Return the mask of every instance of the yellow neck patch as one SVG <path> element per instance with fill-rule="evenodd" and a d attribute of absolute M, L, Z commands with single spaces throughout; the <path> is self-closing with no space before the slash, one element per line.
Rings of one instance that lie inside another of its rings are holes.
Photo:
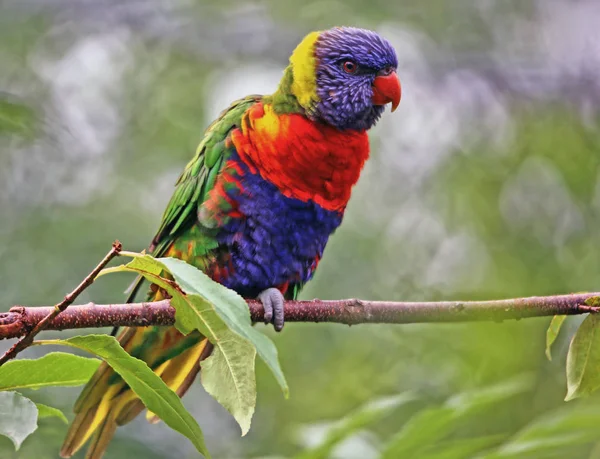
<path fill-rule="evenodd" d="M 290 58 L 290 63 L 292 67 L 293 81 L 291 91 L 297 99 L 301 106 L 310 111 L 315 103 L 319 101 L 316 89 L 316 67 L 317 63 L 314 53 L 315 44 L 321 32 L 312 32 L 301 41 L 292 54 Z"/>

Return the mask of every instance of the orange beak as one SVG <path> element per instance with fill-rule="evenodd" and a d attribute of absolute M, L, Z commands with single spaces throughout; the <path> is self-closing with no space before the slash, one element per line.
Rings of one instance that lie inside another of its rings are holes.
<path fill-rule="evenodd" d="M 396 72 L 392 72 L 387 75 L 380 75 L 375 78 L 372 85 L 373 91 L 372 102 L 376 105 L 385 105 L 391 102 L 392 104 L 392 112 L 396 110 L 400 102 L 401 96 L 401 87 L 399 79 Z"/>

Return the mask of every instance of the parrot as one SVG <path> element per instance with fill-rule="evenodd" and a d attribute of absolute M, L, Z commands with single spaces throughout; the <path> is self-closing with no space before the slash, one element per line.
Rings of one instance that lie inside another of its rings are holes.
<path fill-rule="evenodd" d="M 232 103 L 206 129 L 195 154 L 179 176 L 157 231 L 148 248 L 148 253 L 156 257 L 175 257 L 193 265 L 214 280 L 244 297 L 258 299 L 263 305 L 265 323 L 273 323 L 276 332 L 284 327 L 284 300 L 296 299 L 303 286 L 313 277 L 329 238 L 340 225 L 354 186 L 370 153 L 368 131 L 378 122 L 389 103 L 394 112 L 401 100 L 401 84 L 397 74 L 398 60 L 392 44 L 373 30 L 344 26 L 309 33 L 295 47 L 276 90 L 270 95 L 250 95 Z M 133 420 L 145 409 L 143 403 L 119 376 L 104 361 L 84 388 L 74 406 L 75 417 L 68 431 L 60 452 L 61 457 L 69 458 L 89 441 L 86 458 L 97 459 L 102 457 L 117 428 Z M 118 343 L 131 355 L 142 360 L 181 398 L 201 371 L 201 362 L 211 354 L 212 344 L 197 331 L 184 335 L 174 327 L 126 327 L 117 334 Z M 166 294 L 152 284 L 147 295 L 150 302 L 163 299 Z M 132 302 L 143 279 L 139 279 L 126 302 Z M 149 422 L 159 422 L 158 417 L 149 411 L 146 416 Z"/>

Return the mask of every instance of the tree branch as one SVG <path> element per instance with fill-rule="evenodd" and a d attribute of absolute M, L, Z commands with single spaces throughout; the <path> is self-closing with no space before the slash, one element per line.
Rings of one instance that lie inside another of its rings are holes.
<path fill-rule="evenodd" d="M 351 325 L 363 323 L 386 323 L 393 324 L 482 321 L 490 320 L 499 321 L 543 316 L 583 314 L 600 312 L 600 292 L 532 297 L 489 301 L 405 302 L 371 301 L 353 299 L 337 300 L 287 301 L 285 305 L 286 322 L 330 322 Z M 50 330 L 77 329 L 90 327 L 172 325 L 175 321 L 175 311 L 168 300 L 154 302 L 102 305 L 92 303 L 72 306 L 59 315 L 47 320 L 56 307 L 30 307 L 16 306 L 6 313 L 0 313 L 0 339 L 15 338 L 21 336 L 31 336 L 31 330 L 41 330 L 40 324 L 44 322 L 43 328 Z M 248 300 L 252 322 L 263 322 L 264 311 L 260 301 Z"/>
<path fill-rule="evenodd" d="M 85 289 L 90 286 L 103 268 L 116 256 L 121 252 L 122 246 L 119 241 L 115 241 L 111 249 L 91 273 L 70 293 L 66 295 L 62 301 L 51 308 L 46 308 L 44 315 L 24 333 L 24 337 L 9 349 L 0 359 L 0 366 L 16 356 L 20 352 L 26 348 L 32 343 L 35 336 L 44 329 L 49 328 L 54 322 L 59 314 L 66 310 Z M 0 315 L 0 324 L 2 323 L 2 319 Z"/>

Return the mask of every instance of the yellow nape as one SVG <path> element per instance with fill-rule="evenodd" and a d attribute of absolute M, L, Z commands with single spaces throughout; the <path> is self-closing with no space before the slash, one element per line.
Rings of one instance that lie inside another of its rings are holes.
<path fill-rule="evenodd" d="M 303 39 L 295 49 L 290 58 L 293 75 L 293 81 L 291 89 L 301 105 L 306 109 L 310 109 L 318 100 L 316 89 L 316 67 L 317 63 L 314 53 L 315 44 L 321 32 L 312 32 Z"/>

